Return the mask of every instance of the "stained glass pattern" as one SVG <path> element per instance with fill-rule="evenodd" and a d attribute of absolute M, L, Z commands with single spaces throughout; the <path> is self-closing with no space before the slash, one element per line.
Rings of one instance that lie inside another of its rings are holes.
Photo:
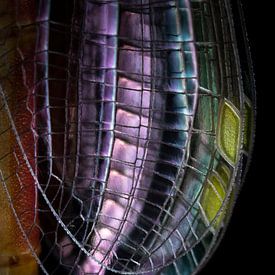
<path fill-rule="evenodd" d="M 254 87 L 249 58 L 240 56 L 240 48 L 245 46 L 242 26 L 236 26 L 240 5 L 226 0 L 80 0 L 55 1 L 45 0 L 3 0 L 0 4 L 0 191 L 0 274 L 178 274 L 191 275 L 198 271 L 210 256 L 227 225 L 244 176 L 245 167 L 253 146 L 254 120 Z"/>

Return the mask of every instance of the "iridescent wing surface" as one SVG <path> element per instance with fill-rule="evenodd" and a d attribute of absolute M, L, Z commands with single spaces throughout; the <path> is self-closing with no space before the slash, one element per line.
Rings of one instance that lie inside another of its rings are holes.
<path fill-rule="evenodd" d="M 226 0 L 175 0 L 171 1 L 153 0 L 70 0 L 64 1 L 36 0 L 3 0 L 0 4 L 0 168 L 1 175 L 0 198 L 0 273 L 7 274 L 154 274 L 194 274 L 206 263 L 222 236 L 228 222 L 243 179 L 252 148 L 255 123 L 255 88 L 243 17 L 240 3 Z"/>

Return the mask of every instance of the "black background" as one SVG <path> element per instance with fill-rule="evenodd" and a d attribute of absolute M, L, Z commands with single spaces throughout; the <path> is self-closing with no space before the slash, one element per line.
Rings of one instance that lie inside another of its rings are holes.
<path fill-rule="evenodd" d="M 256 135 L 253 155 L 251 164 L 233 214 L 232 218 L 225 235 L 220 245 L 208 263 L 199 274 L 200 275 L 255 274 L 263 275 L 270 274 L 275 274 L 274 267 L 275 263 L 275 259 L 268 260 L 268 255 L 272 255 L 272 226 L 274 215 L 268 213 L 271 209 L 268 205 L 270 198 L 267 197 L 273 194 L 271 189 L 275 182 L 272 179 L 272 160 L 267 158 L 272 155 L 272 132 L 271 130 L 274 126 L 274 117 L 272 107 L 268 108 L 268 103 L 272 105 L 272 94 L 275 90 L 272 91 L 272 83 L 275 79 L 274 69 L 272 68 L 273 58 L 273 46 L 272 37 L 275 32 L 273 31 L 275 15 L 265 1 L 242 0 L 243 4 L 249 40 L 254 67 L 257 96 L 257 106 Z M 265 116 L 268 110 L 270 112 L 269 116 Z M 270 163 L 271 168 L 267 168 Z"/>

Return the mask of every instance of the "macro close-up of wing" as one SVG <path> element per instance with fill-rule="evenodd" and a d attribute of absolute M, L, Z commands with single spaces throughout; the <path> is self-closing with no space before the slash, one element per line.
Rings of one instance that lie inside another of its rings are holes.
<path fill-rule="evenodd" d="M 218 0 L 66 0 L 1 0 L 0 5 L 0 177 L 0 275 L 71 274 L 114 274 L 189 275 L 197 273 L 207 262 L 224 234 L 245 175 L 252 149 L 255 124 L 255 86 L 240 1 Z"/>

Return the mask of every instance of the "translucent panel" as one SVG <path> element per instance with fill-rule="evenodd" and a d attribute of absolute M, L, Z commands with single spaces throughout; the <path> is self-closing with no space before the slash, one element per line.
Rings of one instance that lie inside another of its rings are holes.
<path fill-rule="evenodd" d="M 57 0 L 2 0 L 0 4 L 0 251 L 0 274 L 153 274 L 195 274 L 205 263 L 214 250 L 229 220 L 242 180 L 244 170 L 253 146 L 255 95 L 250 61 L 240 53 L 245 52 L 246 36 L 238 20 L 239 2 L 226 0 L 97 0 Z"/>

